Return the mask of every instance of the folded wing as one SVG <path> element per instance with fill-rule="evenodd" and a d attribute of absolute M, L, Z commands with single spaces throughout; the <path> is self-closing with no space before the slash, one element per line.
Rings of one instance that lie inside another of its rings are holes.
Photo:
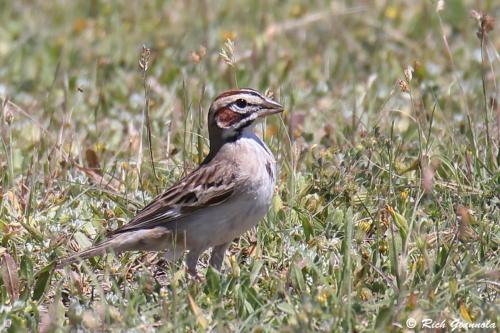
<path fill-rule="evenodd" d="M 168 190 L 158 196 L 138 213 L 129 223 L 112 232 L 111 235 L 141 229 L 148 229 L 160 226 L 168 228 L 170 223 L 177 221 L 195 212 L 199 209 L 220 204 L 224 202 L 232 195 L 234 190 L 238 187 L 238 181 L 234 174 L 235 167 L 228 167 L 227 161 L 224 163 L 204 164 L 192 173 L 182 179 Z"/>

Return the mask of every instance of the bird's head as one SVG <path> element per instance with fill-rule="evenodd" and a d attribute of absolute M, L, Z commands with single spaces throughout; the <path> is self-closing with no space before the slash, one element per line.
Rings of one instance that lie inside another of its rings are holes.
<path fill-rule="evenodd" d="M 225 142 L 233 140 L 239 137 L 244 130 L 253 126 L 257 120 L 283 111 L 283 106 L 253 89 L 238 89 L 225 91 L 217 96 L 212 103 L 208 115 L 208 125 L 211 145 L 223 144 Z"/>

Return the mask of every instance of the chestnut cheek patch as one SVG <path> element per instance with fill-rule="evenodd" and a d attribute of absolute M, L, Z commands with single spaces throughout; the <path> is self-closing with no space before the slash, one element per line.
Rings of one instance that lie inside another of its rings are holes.
<path fill-rule="evenodd" d="M 217 123 L 218 123 L 220 127 L 226 128 L 231 126 L 241 121 L 244 117 L 244 115 L 238 113 L 226 108 L 219 110 L 216 115 Z"/>

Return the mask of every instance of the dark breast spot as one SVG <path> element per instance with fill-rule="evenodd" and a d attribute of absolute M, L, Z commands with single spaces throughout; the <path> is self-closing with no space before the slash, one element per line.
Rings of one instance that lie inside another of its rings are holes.
<path fill-rule="evenodd" d="M 270 161 L 267 161 L 266 164 L 266 169 L 271 180 L 273 181 L 275 180 L 274 177 L 273 169 Z"/>

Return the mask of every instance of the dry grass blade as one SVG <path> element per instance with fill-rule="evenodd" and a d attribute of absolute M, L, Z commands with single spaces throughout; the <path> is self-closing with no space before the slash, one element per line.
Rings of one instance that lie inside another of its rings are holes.
<path fill-rule="evenodd" d="M 334 12 L 333 10 L 316 12 L 306 15 L 297 19 L 288 20 L 283 22 L 275 23 L 268 26 L 263 35 L 263 36 L 266 41 L 271 40 L 274 36 L 294 30 L 298 29 L 302 29 L 306 26 L 317 22 L 337 16 L 352 14 L 358 13 L 367 9 L 363 6 L 358 6 L 360 7 L 355 7 L 346 9 L 342 12 Z"/>
<path fill-rule="evenodd" d="M 202 312 L 202 311 L 199 307 L 195 302 L 190 294 L 188 294 L 188 298 L 191 309 L 196 318 L 197 323 L 199 324 L 202 329 L 206 329 L 208 327 L 208 323 Z"/>
<path fill-rule="evenodd" d="M 145 123 L 147 131 L 148 144 L 150 157 L 150 161 L 155 179 L 158 179 L 155 166 L 153 154 L 152 144 L 151 121 L 149 111 L 150 111 L 149 96 L 147 80 L 147 73 L 150 63 L 151 53 L 151 49 L 143 45 L 141 54 L 139 62 L 139 66 L 142 71 L 143 75 L 144 102 L 143 119 L 143 125 L 141 129 L 141 135 L 142 133 L 142 128 L 144 128 L 144 123 Z M 141 148 L 142 146 L 142 134 L 141 136 Z"/>
<path fill-rule="evenodd" d="M 13 304 L 19 297 L 19 284 L 18 269 L 17 265 L 11 255 L 5 252 L 2 256 L 2 270 L 1 268 L 2 278 L 10 298 L 10 303 Z"/>
<path fill-rule="evenodd" d="M 83 172 L 91 179 L 91 181 L 97 185 L 102 186 L 116 193 L 120 192 L 120 188 L 121 186 L 120 182 L 112 178 L 108 179 L 103 175 L 99 169 L 88 168 L 79 165 L 75 163 L 74 167 Z"/>

